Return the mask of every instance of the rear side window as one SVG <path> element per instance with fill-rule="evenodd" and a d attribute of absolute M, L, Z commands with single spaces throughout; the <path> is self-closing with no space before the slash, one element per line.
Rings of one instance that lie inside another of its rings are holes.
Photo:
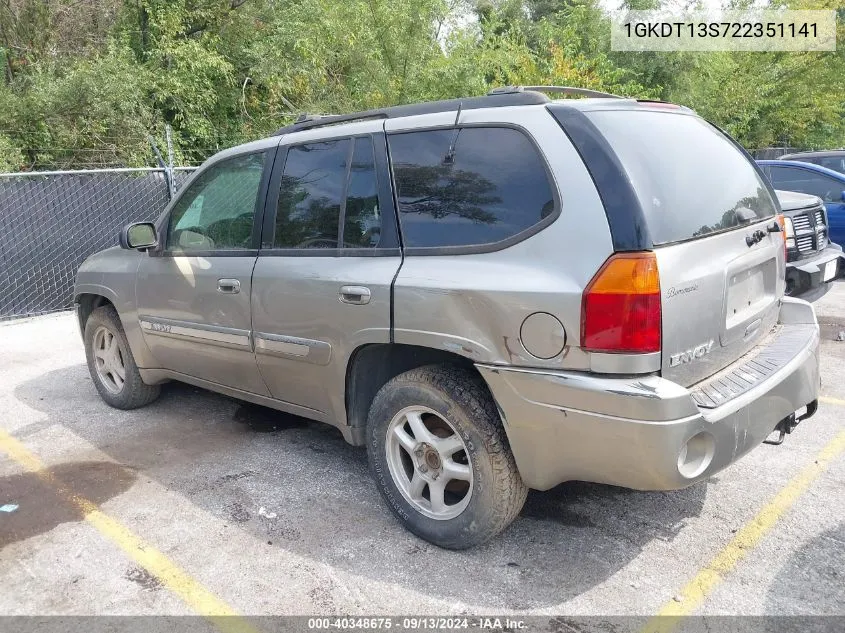
<path fill-rule="evenodd" d="M 587 116 L 605 137 L 619 158 L 641 205 L 654 245 L 683 241 L 729 230 L 773 216 L 776 212 L 775 202 L 751 161 L 721 132 L 701 118 L 689 115 L 645 110 L 590 111 Z"/>
<path fill-rule="evenodd" d="M 816 162 L 820 165 L 832 170 L 845 174 L 845 157 L 824 157 L 817 160 Z"/>
<path fill-rule="evenodd" d="M 787 167 L 771 166 L 771 180 L 775 188 L 818 196 L 827 202 L 841 199 L 842 191 L 845 187 L 834 179 L 808 170 L 795 167 Z"/>
<path fill-rule="evenodd" d="M 398 198 L 401 230 L 405 247 L 444 247 L 488 245 L 512 237 L 534 226 L 555 212 L 555 200 L 544 163 L 530 140 L 520 131 L 508 128 L 474 128 L 467 128 L 400 133 L 389 136 L 389 146 Z"/>

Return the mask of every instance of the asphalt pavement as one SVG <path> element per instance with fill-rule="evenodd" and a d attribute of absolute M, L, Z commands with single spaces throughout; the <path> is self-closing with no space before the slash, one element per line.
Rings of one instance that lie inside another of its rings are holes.
<path fill-rule="evenodd" d="M 572 481 L 545 493 L 532 492 L 519 519 L 503 535 L 472 551 L 443 551 L 405 532 L 383 504 L 368 473 L 364 449 L 349 447 L 333 428 L 176 383 L 166 385 L 158 402 L 130 413 L 109 408 L 99 399 L 88 374 L 74 316 L 66 313 L 0 324 L 0 505 L 16 504 L 16 510 L 0 513 L 0 615 L 278 614 L 337 615 L 441 614 L 638 615 L 669 613 L 770 615 L 845 614 L 845 343 L 834 340 L 845 327 L 845 281 L 815 304 L 822 327 L 822 402 L 816 416 L 800 425 L 781 447 L 762 446 L 714 478 L 682 491 L 646 493 Z"/>

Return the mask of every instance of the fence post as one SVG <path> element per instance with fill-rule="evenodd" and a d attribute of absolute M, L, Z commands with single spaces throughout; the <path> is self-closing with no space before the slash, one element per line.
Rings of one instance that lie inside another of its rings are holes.
<path fill-rule="evenodd" d="M 174 189 L 172 179 L 172 169 L 165 163 L 152 135 L 148 133 L 148 140 L 157 159 L 160 168 L 164 170 L 164 175 L 167 186 L 168 196 L 172 200 Z"/>
<path fill-rule="evenodd" d="M 174 157 L 171 132 L 171 125 L 166 124 L 165 129 L 168 158 L 166 170 L 167 172 L 167 179 L 169 187 L 169 193 L 171 200 L 176 193 L 174 175 Z"/>

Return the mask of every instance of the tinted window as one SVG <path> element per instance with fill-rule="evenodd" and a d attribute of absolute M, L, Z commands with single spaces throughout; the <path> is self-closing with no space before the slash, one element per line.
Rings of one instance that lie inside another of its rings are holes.
<path fill-rule="evenodd" d="M 651 236 L 655 244 L 671 243 L 727 230 L 773 216 L 776 211 L 775 203 L 751 161 L 734 146 L 732 142 L 714 127 L 695 116 L 644 110 L 591 111 L 588 116 L 604 135 L 621 161 L 641 204 Z"/>
<path fill-rule="evenodd" d="M 818 196 L 827 202 L 840 200 L 845 184 L 838 182 L 832 178 L 811 172 L 811 171 L 795 167 L 787 167 L 771 166 L 771 180 L 775 188 L 785 190 L 809 194 Z"/>
<path fill-rule="evenodd" d="M 275 248 L 337 248 L 341 205 L 346 177 L 350 139 L 340 139 L 289 147 L 282 178 L 276 220 L 274 243 Z"/>
<path fill-rule="evenodd" d="M 376 172 L 372 140 L 368 137 L 354 139 L 355 145 L 349 172 L 349 182 L 347 192 L 343 233 L 343 242 L 345 247 L 376 247 L 379 243 L 381 232 L 381 216 L 378 202 Z"/>
<path fill-rule="evenodd" d="M 404 243 L 407 247 L 435 247 L 491 244 L 515 235 L 533 226 L 554 211 L 554 198 L 543 163 L 532 143 L 520 131 L 504 128 L 463 128 L 459 130 L 441 130 L 396 134 L 389 137 L 390 152 L 399 201 L 400 221 Z"/>
<path fill-rule="evenodd" d="M 265 153 L 257 153 L 238 157 L 219 162 L 203 172 L 181 196 L 171 212 L 166 242 L 167 249 L 177 252 L 242 249 L 250 249 L 253 245 L 252 237 L 255 208 L 263 170 Z"/>
<path fill-rule="evenodd" d="M 845 174 L 845 157 L 822 157 L 817 160 L 817 164 L 832 170 Z"/>

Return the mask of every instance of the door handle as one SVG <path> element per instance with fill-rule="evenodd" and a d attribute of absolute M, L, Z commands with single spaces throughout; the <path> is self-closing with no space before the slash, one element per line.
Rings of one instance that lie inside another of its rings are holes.
<path fill-rule="evenodd" d="M 234 279 L 222 278 L 224 279 L 218 279 L 217 290 L 222 293 L 232 294 L 236 294 L 240 292 L 240 280 Z"/>
<path fill-rule="evenodd" d="M 361 286 L 342 286 L 339 293 L 339 298 L 341 302 L 356 305 L 363 305 L 369 303 L 372 294 L 368 288 Z"/>

